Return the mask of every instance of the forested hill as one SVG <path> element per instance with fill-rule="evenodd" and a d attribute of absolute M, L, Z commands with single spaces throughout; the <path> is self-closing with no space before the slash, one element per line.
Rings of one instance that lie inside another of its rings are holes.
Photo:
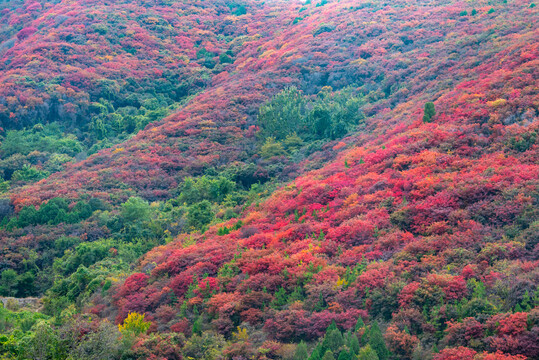
<path fill-rule="evenodd" d="M 502 1 L 281 1 L 104 1 L 94 0 L 32 1 L 0 2 L 0 296 L 42 297 L 43 308 L 36 313 L 12 303 L 0 308 L 0 354 L 7 359 L 355 359 L 518 360 L 539 358 L 539 120 L 539 38 L 537 6 L 528 0 Z"/>

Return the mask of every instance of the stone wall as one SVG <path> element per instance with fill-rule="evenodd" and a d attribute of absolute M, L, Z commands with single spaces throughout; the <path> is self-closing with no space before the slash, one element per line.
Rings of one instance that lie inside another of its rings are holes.
<path fill-rule="evenodd" d="M 21 308 L 25 308 L 35 310 L 41 308 L 42 302 L 40 298 L 34 297 L 21 298 L 7 297 L 0 297 L 0 302 L 4 305 L 2 306 L 11 310 L 16 310 Z"/>

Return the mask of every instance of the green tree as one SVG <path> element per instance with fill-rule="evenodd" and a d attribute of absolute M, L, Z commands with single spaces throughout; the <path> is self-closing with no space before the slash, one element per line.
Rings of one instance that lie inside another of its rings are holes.
<path fill-rule="evenodd" d="M 27 297 L 36 295 L 35 280 L 35 275 L 31 272 L 28 271 L 18 276 L 16 286 L 16 297 Z"/>
<path fill-rule="evenodd" d="M 102 321 L 97 330 L 88 333 L 82 337 L 76 348 L 71 351 L 71 355 L 74 359 L 81 360 L 93 360 L 97 359 L 104 360 L 109 360 L 118 359 L 121 351 L 120 331 L 108 321 Z"/>
<path fill-rule="evenodd" d="M 352 358 L 349 352 L 345 350 L 341 350 L 337 359 L 338 360 L 352 360 Z"/>
<path fill-rule="evenodd" d="M 214 216 L 211 208 L 211 204 L 208 200 L 204 200 L 189 207 L 187 215 L 188 225 L 198 230 L 202 230 L 213 220 Z"/>
<path fill-rule="evenodd" d="M 73 207 L 72 212 L 76 214 L 78 219 L 86 219 L 92 215 L 92 208 L 89 203 L 88 203 L 84 201 L 80 201 Z"/>
<path fill-rule="evenodd" d="M 186 203 L 190 205 L 205 200 L 221 203 L 225 199 L 228 194 L 232 193 L 235 189 L 236 183 L 225 177 L 221 176 L 217 178 L 212 178 L 205 175 L 196 179 L 191 177 L 186 178 L 182 184 L 178 188 L 180 192 L 178 199 L 179 203 Z"/>
<path fill-rule="evenodd" d="M 214 360 L 221 359 L 222 350 L 226 345 L 226 341 L 222 335 L 211 332 L 205 331 L 201 335 L 195 334 L 186 342 L 183 351 L 186 356 L 195 359 L 201 359 Z"/>
<path fill-rule="evenodd" d="M 301 129 L 303 120 L 305 117 L 305 99 L 297 88 L 290 87 L 275 95 L 272 100 L 260 107 L 258 118 L 261 129 L 261 134 L 262 138 L 274 137 L 278 140 L 285 139 L 287 135 L 291 134 Z"/>
<path fill-rule="evenodd" d="M 321 360 L 320 355 L 320 348 L 317 346 L 313 351 L 309 357 L 309 360 Z"/>
<path fill-rule="evenodd" d="M 179 187 L 180 194 L 178 200 L 182 203 L 193 204 L 200 201 L 204 199 L 204 195 L 201 191 L 201 184 L 192 177 L 187 177 Z"/>
<path fill-rule="evenodd" d="M 424 109 L 423 122 L 428 123 L 426 122 L 431 122 L 436 113 L 434 103 L 430 102 L 427 102 L 424 107 Z"/>
<path fill-rule="evenodd" d="M 41 205 L 36 217 L 38 223 L 45 224 L 56 224 L 65 221 L 67 212 L 69 211 L 68 203 L 67 203 L 66 199 L 60 198 L 53 198 L 43 205 Z"/>
<path fill-rule="evenodd" d="M 325 336 L 323 340 L 322 345 L 323 349 L 327 351 L 337 352 L 344 344 L 344 340 L 342 335 L 340 331 L 336 328 L 332 328 L 331 325 L 326 332 Z"/>
<path fill-rule="evenodd" d="M 239 16 L 244 15 L 248 12 L 243 4 L 240 4 L 236 10 L 234 11 L 234 15 Z"/>
<path fill-rule="evenodd" d="M 335 360 L 335 358 L 332 352 L 331 351 L 327 351 L 322 358 L 322 360 Z"/>
<path fill-rule="evenodd" d="M 528 290 L 526 290 L 521 302 L 521 307 L 525 310 L 523 311 L 529 312 L 532 308 L 532 303 L 531 298 L 529 294 Z"/>
<path fill-rule="evenodd" d="M 107 130 L 105 116 L 104 114 L 100 114 L 96 116 L 93 116 L 91 121 L 90 128 L 93 132 L 95 137 L 99 140 L 105 139 L 107 136 Z"/>
<path fill-rule="evenodd" d="M 355 354 L 358 354 L 360 349 L 360 344 L 358 338 L 355 333 L 350 333 L 349 331 L 347 338 L 347 344 L 346 344 L 351 351 Z"/>
<path fill-rule="evenodd" d="M 7 269 L 2 272 L 0 277 L 1 279 L 0 291 L 0 295 L 5 296 L 13 296 L 14 294 L 15 289 L 17 285 L 17 279 L 18 275 L 16 271 L 12 269 Z"/>
<path fill-rule="evenodd" d="M 301 341 L 296 348 L 296 350 L 293 359 L 296 360 L 307 360 L 309 357 L 307 346 L 303 341 Z"/>
<path fill-rule="evenodd" d="M 282 287 L 280 287 L 276 293 L 275 293 L 273 301 L 271 303 L 271 307 L 277 309 L 279 309 L 288 303 L 287 298 L 286 290 Z"/>
<path fill-rule="evenodd" d="M 284 147 L 287 151 L 291 150 L 295 150 L 299 148 L 303 145 L 303 141 L 295 132 L 287 136 L 283 142 Z"/>
<path fill-rule="evenodd" d="M 151 208 L 147 201 L 139 197 L 130 197 L 121 207 L 121 214 L 124 219 L 129 222 L 133 222 L 141 220 L 148 220 L 151 210 Z"/>
<path fill-rule="evenodd" d="M 370 345 L 366 345 L 366 346 L 360 349 L 357 359 L 360 360 L 378 360 L 380 359 L 376 352 L 377 351 L 374 351 Z"/>
<path fill-rule="evenodd" d="M 331 139 L 335 140 L 344 137 L 349 131 L 349 125 L 346 119 L 340 118 L 334 120 L 331 124 L 330 135 Z"/>
<path fill-rule="evenodd" d="M 22 169 L 14 172 L 11 179 L 13 181 L 37 181 L 42 179 L 48 176 L 50 174 L 46 171 L 41 171 L 31 165 L 25 164 Z"/>
<path fill-rule="evenodd" d="M 261 156 L 266 159 L 271 158 L 277 156 L 281 156 L 286 155 L 286 151 L 285 151 L 283 146 L 280 141 L 276 141 L 274 137 L 268 137 L 265 141 L 261 148 L 260 153 Z"/>
<path fill-rule="evenodd" d="M 232 63 L 235 61 L 225 52 L 226 53 L 221 53 L 219 56 L 219 63 L 223 64 Z"/>
<path fill-rule="evenodd" d="M 365 324 L 363 320 L 360 316 L 357 321 L 354 329 L 355 329 L 356 332 L 358 330 L 365 327 Z"/>
<path fill-rule="evenodd" d="M 209 201 L 215 201 L 220 203 L 224 200 L 227 195 L 231 193 L 235 190 L 236 184 L 228 178 L 224 177 L 218 177 L 217 179 L 213 179 L 210 183 L 210 197 Z"/>
<path fill-rule="evenodd" d="M 57 359 L 58 337 L 53 328 L 44 320 L 39 320 L 32 328 L 33 333 L 25 347 L 26 353 L 28 359 Z"/>
<path fill-rule="evenodd" d="M 312 124 L 314 128 L 315 132 L 317 136 L 322 138 L 327 136 L 332 123 L 331 114 L 327 107 L 323 107 L 321 103 L 320 105 L 315 106 L 309 115 Z"/>
<path fill-rule="evenodd" d="M 201 316 L 198 316 L 194 322 L 192 328 L 192 330 L 193 334 L 198 334 L 199 336 L 202 332 L 202 321 Z"/>
<path fill-rule="evenodd" d="M 296 301 L 303 301 L 305 297 L 303 293 L 302 289 L 300 286 L 296 286 L 294 290 L 288 297 L 288 302 L 291 303 L 295 302 Z"/>
<path fill-rule="evenodd" d="M 369 330 L 368 336 L 369 338 L 369 344 L 371 347 L 377 354 L 380 360 L 385 360 L 389 359 L 390 354 L 387 348 L 381 331 L 377 322 L 374 321 Z"/>

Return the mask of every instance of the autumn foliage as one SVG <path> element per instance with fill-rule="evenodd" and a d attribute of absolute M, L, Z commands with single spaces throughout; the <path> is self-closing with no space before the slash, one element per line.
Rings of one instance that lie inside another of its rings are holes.
<path fill-rule="evenodd" d="M 29 207 L 43 207 L 51 198 L 64 197 L 71 208 L 84 196 L 102 199 L 103 208 L 74 224 L 63 222 L 53 229 L 42 223 L 1 231 L 6 264 L 13 268 L 28 254 L 20 248 L 46 249 L 45 244 L 64 232 L 88 242 L 115 236 L 142 248 L 144 255 L 113 280 L 105 276 L 82 299 L 60 285 L 52 289 L 85 304 L 81 309 L 124 325 L 135 315 L 142 317 L 141 340 L 133 348 L 150 358 L 152 343 L 165 348 L 166 336 L 179 336 L 183 354 L 197 359 L 206 356 L 199 344 L 227 358 L 292 358 L 297 345 L 298 353 L 321 351 L 327 338 L 338 344 L 331 350 L 339 360 L 351 358 L 356 340 L 364 353 L 401 359 L 523 360 L 539 358 L 539 240 L 538 48 L 536 24 L 529 21 L 538 13 L 527 1 L 496 2 L 493 12 L 485 0 L 473 4 L 451 1 L 430 3 L 398 0 L 385 5 L 377 2 L 331 1 L 314 2 L 246 2 L 245 8 L 231 8 L 222 2 L 163 2 L 151 17 L 145 11 L 146 1 L 101 3 L 91 11 L 76 1 L 62 5 L 23 6 L 20 11 L 2 11 L 1 21 L 12 25 L 13 46 L 0 50 L 0 57 L 13 60 L 0 66 L 0 120 L 5 128 L 31 125 L 61 113 L 61 122 L 81 123 L 91 104 L 107 97 L 114 108 L 129 106 L 121 98 L 130 85 L 148 77 L 166 93 L 179 77 L 197 88 L 171 115 L 149 123 L 127 140 L 72 164 L 45 179 L 6 191 L 13 218 Z M 322 103 L 346 112 L 339 99 L 347 95 L 358 99 L 358 109 L 347 103 L 360 120 L 339 123 L 336 114 L 322 114 Z M 281 129 L 273 117 L 261 126 L 260 118 L 278 116 L 301 116 L 303 123 L 318 124 L 322 130 Z M 233 201 L 233 187 L 249 189 L 249 201 L 234 203 L 232 216 L 211 212 L 212 206 Z M 183 209 L 164 220 L 153 214 L 161 203 Z M 137 202 L 142 218 L 124 216 L 119 205 Z M 110 245 L 91 254 L 100 260 L 122 256 Z M 187 191 L 197 187 L 210 189 L 194 201 Z M 256 191 L 263 184 L 280 184 L 271 194 Z M 43 89 L 28 80 L 32 76 L 42 78 Z M 188 223 L 179 231 L 171 232 L 184 217 Z M 139 239 L 153 240 L 147 252 Z M 345 123 L 346 131 L 331 130 Z M 276 104 L 288 105 L 284 113 Z"/>

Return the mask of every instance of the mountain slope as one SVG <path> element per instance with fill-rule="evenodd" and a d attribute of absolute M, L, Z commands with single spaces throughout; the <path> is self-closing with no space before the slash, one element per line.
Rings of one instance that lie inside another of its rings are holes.
<path fill-rule="evenodd" d="M 182 245 L 189 237 L 180 237 L 175 243 L 153 250 L 142 261 L 139 268 L 150 274 L 133 274 L 117 292 L 116 303 L 120 310 L 117 320 L 121 320 L 131 311 L 151 313 L 158 326 L 175 326 L 183 321 L 159 317 L 166 307 L 183 305 L 185 318 L 191 322 L 201 318 L 208 328 L 229 334 L 238 326 L 245 326 L 254 340 L 246 341 L 248 347 L 266 337 L 280 341 L 312 341 L 323 335 L 332 321 L 344 329 L 353 328 L 358 316 L 389 320 L 386 337 L 392 351 L 400 358 L 417 356 L 441 339 L 440 344 L 459 345 L 536 357 L 537 324 L 515 332 L 509 341 L 506 331 L 495 326 L 496 319 L 513 319 L 524 312 L 510 313 L 521 308 L 526 295 L 537 291 L 537 191 L 539 171 L 536 145 L 522 147 L 516 144 L 537 132 L 537 116 L 532 104 L 537 101 L 537 48 L 528 38 L 522 37 L 486 62 L 467 70 L 466 74 L 490 74 L 473 79 L 469 77 L 438 95 L 435 102 L 437 114 L 434 123 L 424 123 L 412 104 L 405 104 L 382 115 L 379 128 L 372 133 L 348 139 L 351 149 L 342 152 L 336 161 L 315 172 L 307 173 L 246 214 L 242 228 L 227 235 L 219 235 L 217 226 L 197 238 L 196 245 Z M 462 338 L 473 316 L 478 334 Z M 485 286 L 484 293 L 478 298 L 477 286 Z M 401 125 L 389 131 L 386 126 L 393 122 Z M 507 100 L 503 94 L 519 94 Z M 171 292 L 178 300 L 168 300 Z M 488 338 L 483 331 L 496 334 Z"/>
<path fill-rule="evenodd" d="M 116 36 L 101 34 L 93 47 L 89 38 L 77 50 L 95 49 L 92 58 L 77 63 L 77 74 L 92 72 L 122 84 L 131 64 L 138 69 L 137 82 L 149 77 L 148 85 L 161 81 L 159 67 L 173 67 L 163 55 L 186 59 L 175 77 L 192 85 L 201 77 L 205 83 L 178 101 L 173 114 L 151 123 L 126 140 L 35 183 L 9 189 L 2 231 L 3 266 L 44 279 L 38 293 L 47 292 L 44 310 L 58 321 L 75 311 L 81 323 L 72 328 L 81 333 L 105 334 L 103 318 L 127 326 L 130 314 L 145 314 L 150 331 L 137 331 L 128 353 L 134 358 L 351 358 L 374 351 L 379 358 L 533 359 L 539 357 L 538 224 L 539 179 L 538 146 L 538 49 L 537 9 L 527 1 L 462 3 L 453 1 L 372 3 L 343 0 L 304 4 L 285 2 L 227 4 L 201 2 L 151 5 L 145 2 L 111 4 L 104 2 L 24 5 L 24 28 L 11 50 L 3 50 L 5 79 L 16 79 L 22 72 L 37 76 L 37 67 L 23 54 L 30 44 L 53 36 L 52 31 L 27 29 L 59 14 L 96 13 L 79 21 L 100 33 L 98 23 L 121 30 L 110 14 L 121 14 L 126 7 L 130 18 L 137 17 L 164 48 L 154 52 L 150 35 L 132 55 L 124 45 L 120 58 L 95 60 L 115 47 Z M 23 222 L 31 208 L 58 202 L 59 196 L 66 203 L 63 215 Z M 47 83 L 66 70 L 64 59 L 41 53 L 39 61 L 48 63 Z M 220 199 L 202 194 L 206 180 L 209 188 L 224 178 L 231 179 L 240 194 L 219 190 Z M 28 91 L 42 93 L 29 79 L 0 89 L 21 99 Z M 83 218 L 71 221 L 68 216 L 90 198 L 102 200 Z M 92 98 L 96 83 L 80 84 L 83 99 Z M 8 108 L 15 118 L 28 122 L 21 109 Z M 148 8 L 160 16 L 154 22 L 141 14 Z M 110 100 L 114 109 L 122 106 L 121 92 Z M 72 34 L 78 23 L 65 21 L 65 25 L 64 32 Z M 196 226 L 207 213 L 204 206 L 212 207 L 211 220 Z M 351 114 L 360 120 L 352 124 L 338 114 Z M 299 119 L 297 128 L 288 129 L 285 122 Z M 15 35 L 15 30 L 1 33 L 6 40 Z M 77 87 L 71 80 L 65 89 Z"/>

